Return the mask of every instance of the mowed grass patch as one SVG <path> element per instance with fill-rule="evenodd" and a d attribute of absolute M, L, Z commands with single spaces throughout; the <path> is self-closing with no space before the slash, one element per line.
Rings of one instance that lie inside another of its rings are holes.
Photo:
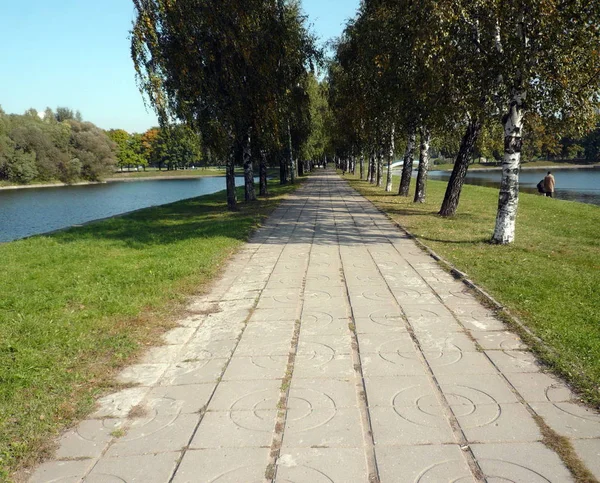
<path fill-rule="evenodd" d="M 556 355 L 538 348 L 545 360 L 579 389 L 587 401 L 600 406 L 600 207 L 521 193 L 515 243 L 506 247 L 489 244 L 494 228 L 498 198 L 497 189 L 465 185 L 462 192 L 458 214 L 448 220 L 437 215 L 446 189 L 446 182 L 428 181 L 427 203 L 413 204 L 414 184 L 410 199 L 397 196 L 398 178 L 394 178 L 394 192 L 388 193 L 363 181 L 351 179 L 350 184 L 425 244 L 462 271 L 514 313 L 538 336 L 556 351 Z"/>
<path fill-rule="evenodd" d="M 113 376 L 116 370 L 134 359 L 144 346 L 160 343 L 159 335 L 173 325 L 188 296 L 202 291 L 234 252 L 286 194 L 298 186 L 280 186 L 271 182 L 269 198 L 250 204 L 241 204 L 238 212 L 227 212 L 224 192 L 149 209 L 46 236 L 40 236 L 0 245 L 0 387 L 0 481 L 8 480 L 13 471 L 34 463 L 47 452 L 53 436 L 91 410 L 96 396 L 114 387 Z"/>

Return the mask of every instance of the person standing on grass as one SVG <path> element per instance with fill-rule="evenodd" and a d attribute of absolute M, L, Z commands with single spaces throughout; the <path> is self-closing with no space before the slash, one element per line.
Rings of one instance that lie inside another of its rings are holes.
<path fill-rule="evenodd" d="M 553 175 L 552 176 L 551 171 L 549 171 L 544 179 L 544 191 L 546 196 L 548 197 L 552 197 L 554 196 L 555 186 L 555 179 Z"/>

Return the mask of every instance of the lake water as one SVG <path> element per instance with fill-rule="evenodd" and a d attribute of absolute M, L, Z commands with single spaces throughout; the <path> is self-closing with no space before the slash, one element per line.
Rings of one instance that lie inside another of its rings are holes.
<path fill-rule="evenodd" d="M 75 186 L 65 186 L 46 188 L 33 188 L 14 190 L 0 190 L 0 242 L 6 242 L 33 235 L 47 232 L 148 207 L 166 204 L 181 200 L 217 192 L 226 189 L 225 177 L 206 177 L 190 179 L 114 182 L 102 184 Z M 244 177 L 238 177 L 235 182 L 239 186 L 244 184 Z"/>
<path fill-rule="evenodd" d="M 600 168 L 583 168 L 581 169 L 551 169 L 556 181 L 556 188 L 555 197 L 564 200 L 576 201 L 600 206 Z M 502 174 L 500 170 L 484 171 L 474 169 L 468 172 L 465 183 L 469 184 L 499 188 Z M 530 193 L 537 193 L 536 185 L 547 173 L 548 169 L 540 169 L 530 170 L 521 170 L 519 178 L 520 186 L 520 191 Z M 430 171 L 429 178 L 439 180 L 449 181 L 451 173 L 444 171 Z"/>

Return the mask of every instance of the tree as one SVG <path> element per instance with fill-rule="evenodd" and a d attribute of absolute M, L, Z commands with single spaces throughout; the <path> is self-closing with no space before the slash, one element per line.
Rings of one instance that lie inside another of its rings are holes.
<path fill-rule="evenodd" d="M 286 27 L 288 20 L 298 21 L 298 14 L 285 15 L 298 9 L 294 3 L 276 2 L 264 0 L 236 0 L 226 3 L 216 0 L 191 1 L 149 0 L 134 0 L 136 15 L 132 36 L 132 55 L 138 76 L 139 85 L 157 112 L 163 126 L 178 118 L 200 133 L 209 151 L 227 159 L 227 181 L 228 205 L 230 209 L 236 209 L 235 177 L 235 164 L 243 161 L 246 173 L 246 197 L 252 199 L 251 147 L 254 134 L 265 133 L 264 122 L 270 123 L 286 104 L 282 102 L 298 77 L 295 70 L 305 57 L 296 44 L 288 43 L 288 32 L 302 32 L 302 28 L 294 30 Z M 288 120 L 277 125 L 280 135 L 290 132 Z"/>

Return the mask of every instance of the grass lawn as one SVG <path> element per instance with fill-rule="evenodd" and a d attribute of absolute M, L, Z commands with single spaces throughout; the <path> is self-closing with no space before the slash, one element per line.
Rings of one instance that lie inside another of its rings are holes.
<path fill-rule="evenodd" d="M 256 227 L 295 186 L 280 186 L 273 181 L 270 186 L 271 198 L 249 205 L 241 203 L 239 212 L 227 212 L 224 192 L 150 209 L 46 236 L 40 236 L 1 245 L 0 298 L 0 481 L 6 481 L 14 470 L 36 462 L 48 449 L 53 437 L 92 409 L 95 396 L 115 387 L 112 378 L 118 369 L 135 358 L 144 346 L 157 343 L 160 334 L 173 325 L 177 315 L 182 313 L 186 297 L 202 291 L 236 249 L 240 247 Z M 238 194 L 243 199 L 243 187 Z"/>
<path fill-rule="evenodd" d="M 489 243 L 494 227 L 498 195 L 498 189 L 464 185 L 458 213 L 452 220 L 437 216 L 445 192 L 446 182 L 428 181 L 427 203 L 412 204 L 412 190 L 410 199 L 397 196 L 398 179 L 394 178 L 394 192 L 388 193 L 363 181 L 347 176 L 353 186 L 429 247 L 462 271 L 521 319 L 532 331 L 556 351 L 556 355 L 535 347 L 546 362 L 571 382 L 591 404 L 600 405 L 600 208 L 596 206 L 557 200 L 529 194 L 521 194 L 517 221 L 516 242 L 509 246 L 496 246 Z"/>

